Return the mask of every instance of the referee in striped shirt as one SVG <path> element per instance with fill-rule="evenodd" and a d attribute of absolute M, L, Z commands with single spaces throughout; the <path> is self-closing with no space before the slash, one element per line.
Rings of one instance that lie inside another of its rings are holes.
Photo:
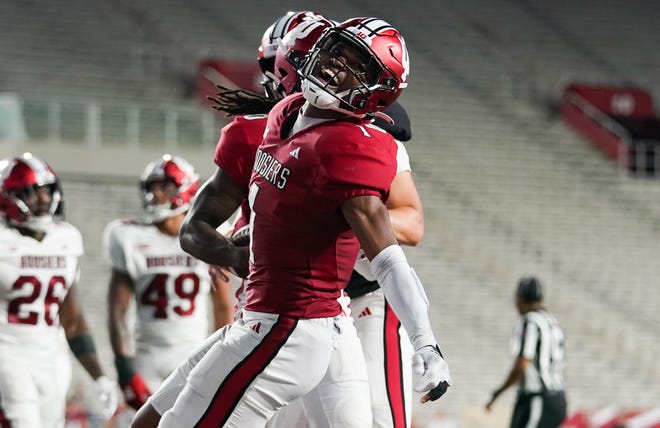
<path fill-rule="evenodd" d="M 515 359 L 512 369 L 503 384 L 493 392 L 492 397 L 486 405 L 486 410 L 490 410 L 498 396 L 512 385 L 518 383 L 518 393 L 510 425 L 511 428 L 555 428 L 560 426 L 566 415 L 566 400 L 564 390 L 564 334 L 555 317 L 548 312 L 543 304 L 543 289 L 541 283 L 535 277 L 524 277 L 519 281 L 516 293 L 516 306 L 521 316 L 513 341 Z"/>

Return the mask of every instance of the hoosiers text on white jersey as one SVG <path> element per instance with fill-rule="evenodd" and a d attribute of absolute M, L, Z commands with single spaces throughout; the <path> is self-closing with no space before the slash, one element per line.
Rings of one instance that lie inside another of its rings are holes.
<path fill-rule="evenodd" d="M 154 225 L 135 222 L 117 220 L 108 225 L 104 234 L 104 245 L 114 268 L 129 275 L 134 282 L 137 313 L 137 346 L 158 346 L 181 345 L 187 343 L 195 345 L 208 336 L 208 298 L 211 286 L 207 265 L 184 252 L 181 248 L 177 236 L 169 236 L 162 233 Z"/>
<path fill-rule="evenodd" d="M 16 229 L 0 222 L 0 348 L 29 350 L 21 353 L 24 357 L 48 362 L 58 347 L 59 309 L 71 286 L 76 283 L 79 277 L 79 258 L 83 253 L 83 246 L 81 234 L 75 227 L 65 222 L 54 222 L 42 241 L 21 235 Z"/>

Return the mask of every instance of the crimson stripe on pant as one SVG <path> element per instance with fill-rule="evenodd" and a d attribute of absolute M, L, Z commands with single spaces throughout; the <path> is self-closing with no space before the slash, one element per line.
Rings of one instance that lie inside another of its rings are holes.
<path fill-rule="evenodd" d="M 388 397 L 394 428 L 406 428 L 406 412 L 403 380 L 402 357 L 402 353 L 400 343 L 401 338 L 399 333 L 400 323 L 390 305 L 385 301 L 384 329 L 383 333 L 384 343 L 384 362 L 385 378 Z"/>
<path fill-rule="evenodd" d="M 195 426 L 199 428 L 217 428 L 225 423 L 249 386 L 257 376 L 261 374 L 285 343 L 297 325 L 297 319 L 289 317 L 280 316 L 277 321 L 259 345 L 240 363 L 234 369 L 223 381 L 205 413 Z"/>

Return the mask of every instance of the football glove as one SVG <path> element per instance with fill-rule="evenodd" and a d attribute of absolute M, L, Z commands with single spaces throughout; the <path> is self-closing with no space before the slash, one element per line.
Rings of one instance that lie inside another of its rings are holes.
<path fill-rule="evenodd" d="M 102 417 L 106 420 L 110 420 L 116 411 L 118 403 L 118 396 L 116 383 L 105 376 L 101 376 L 94 380 L 94 386 L 95 392 L 99 400 L 99 409 Z"/>
<path fill-rule="evenodd" d="M 444 395 L 447 390 L 450 384 L 446 381 L 441 381 L 437 386 L 433 388 L 427 393 L 428 398 L 429 399 L 427 400 L 434 401 L 438 399 L 443 395 Z"/>
<path fill-rule="evenodd" d="M 151 393 L 145 382 L 139 374 L 135 373 L 128 382 L 121 384 L 121 388 L 126 402 L 129 406 L 137 410 L 139 410 L 146 402 Z"/>
<path fill-rule="evenodd" d="M 234 232 L 230 238 L 229 237 L 230 242 L 236 246 L 241 247 L 245 247 L 249 246 L 250 242 L 250 225 L 245 225 Z"/>
<path fill-rule="evenodd" d="M 435 392 L 431 392 L 432 397 L 437 395 L 437 399 L 445 392 L 440 385 L 444 382 L 449 386 L 452 382 L 449 372 L 449 368 L 447 364 L 444 360 L 437 345 L 433 346 L 428 345 L 417 350 L 413 356 L 413 369 L 414 373 L 421 376 L 416 383 L 414 387 L 415 391 L 420 392 L 424 392 L 439 388 Z"/>

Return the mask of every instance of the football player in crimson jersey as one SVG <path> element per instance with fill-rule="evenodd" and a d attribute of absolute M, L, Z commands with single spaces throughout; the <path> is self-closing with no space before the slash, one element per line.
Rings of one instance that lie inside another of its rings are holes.
<path fill-rule="evenodd" d="M 241 90 L 223 90 L 217 95 L 215 108 L 235 117 L 221 132 L 214 159 L 219 169 L 231 167 L 235 181 L 247 190 L 257 149 L 261 141 L 266 124 L 267 114 L 276 102 L 295 89 L 290 86 L 299 80 L 290 62 L 282 60 L 279 39 L 288 34 L 287 39 L 296 42 L 294 48 L 298 61 L 307 53 L 324 29 L 334 24 L 314 12 L 290 12 L 275 21 L 264 33 L 258 52 L 258 59 L 265 78 L 262 83 L 265 89 L 263 95 Z M 173 406 L 175 395 L 183 389 L 188 373 L 215 342 L 223 339 L 226 329 L 217 332 L 173 374 L 140 411 L 132 423 L 134 427 L 156 427 L 161 413 Z M 357 394 L 340 394 L 341 390 L 332 394 L 349 403 L 364 409 L 369 407 L 369 394 L 365 366 L 352 372 L 342 372 L 342 382 L 362 383 Z M 299 401 L 278 411 L 277 417 L 269 422 L 269 427 L 305 427 L 308 423 L 302 419 L 305 415 Z M 309 416 L 313 426 L 324 426 L 330 422 L 326 420 L 343 407 L 336 408 L 337 399 L 330 401 L 330 395 L 326 393 L 324 402 L 314 407 L 320 412 Z M 362 351 L 354 328 L 351 324 L 344 327 L 348 331 L 341 335 L 347 355 L 361 355 Z M 202 189 L 199 196 L 202 200 L 216 193 L 213 177 Z M 242 215 L 236 225 L 236 231 L 248 223 L 249 208 L 245 199 L 242 205 Z M 239 317 L 244 296 L 242 286 L 238 291 L 237 317 Z M 362 411 L 364 419 L 370 418 L 370 413 Z M 344 322 L 351 323 L 351 318 L 345 318 Z M 222 193 L 222 184 L 218 188 Z M 353 353 L 348 347 L 353 346 Z M 294 66 L 299 67 L 299 61 Z"/>
<path fill-rule="evenodd" d="M 412 385 L 410 362 L 412 351 L 410 342 L 398 320 L 385 300 L 379 286 L 368 267 L 366 258 L 361 258 L 358 265 L 367 279 L 355 271 L 345 290 L 351 298 L 351 310 L 364 352 L 368 369 L 371 394 L 374 427 L 402 427 L 411 425 Z M 403 145 L 399 144 L 397 155 L 397 173 L 391 185 L 387 206 L 396 238 L 401 245 L 418 245 L 423 234 L 423 208 L 411 172 L 407 153 Z M 313 43 L 309 44 L 310 37 L 296 37 L 299 27 L 289 32 L 282 40 L 282 49 L 278 50 L 273 73 L 268 73 L 272 78 L 272 89 L 266 93 L 278 95 L 286 95 L 300 91 L 300 80 L 298 70 Z M 223 137 L 216 153 L 216 164 L 221 165 L 239 157 L 243 151 L 250 150 L 246 157 L 251 157 L 256 147 L 254 142 L 261 138 L 261 132 L 265 125 L 263 116 L 251 115 L 248 122 L 239 117 L 223 130 Z M 249 99 L 247 92 L 225 91 L 217 95 L 218 108 L 229 113 L 266 111 L 273 107 L 265 100 L 259 105 L 257 95 Z M 394 123 L 379 117 L 373 122 L 394 136 L 399 141 L 408 141 L 411 136 L 409 119 L 404 109 L 396 102 L 384 112 L 394 119 Z M 234 172 L 235 176 L 242 175 L 241 184 L 249 182 L 245 172 L 249 169 L 244 166 Z M 249 141 L 241 146 L 235 141 Z M 300 33 L 311 33 L 303 28 Z M 313 414 L 314 410 L 308 409 L 307 414 Z M 239 153 L 230 153 L 234 149 Z"/>
<path fill-rule="evenodd" d="M 243 315 L 202 358 L 187 378 L 187 385 L 172 408 L 163 415 L 160 426 L 263 426 L 276 409 L 314 389 L 328 371 L 341 307 L 337 300 L 351 272 L 360 245 L 363 249 L 388 299 L 410 336 L 415 349 L 414 362 L 416 372 L 421 375 L 414 389 L 421 392 L 450 383 L 449 373 L 430 327 L 424 290 L 396 242 L 384 203 L 396 171 L 396 144 L 390 135 L 370 124 L 370 118 L 393 103 L 403 89 L 408 76 L 408 60 L 404 42 L 396 30 L 383 21 L 373 18 L 358 18 L 324 31 L 304 69 L 303 95 L 293 95 L 278 103 L 269 115 L 264 141 L 257 151 L 248 198 L 251 210 L 250 270 Z M 192 242 L 205 249 L 204 258 L 224 266 L 239 267 L 245 252 L 207 229 L 205 236 L 182 236 L 182 244 Z M 236 185 L 230 174 L 221 172 L 220 182 L 226 190 L 216 202 L 217 211 L 228 216 L 245 197 L 245 190 Z"/>
<path fill-rule="evenodd" d="M 216 268 L 209 277 L 209 266 L 183 252 L 178 241 L 178 232 L 191 201 L 199 187 L 199 177 L 192 166 L 182 157 L 165 155 L 147 164 L 140 180 L 141 197 L 147 219 L 138 221 L 116 220 L 107 225 L 104 235 L 104 244 L 112 265 L 108 296 L 109 332 L 119 381 L 127 404 L 136 409 L 140 408 L 151 394 L 190 351 L 206 338 L 210 330 L 207 308 L 209 292 L 213 306 L 213 330 L 233 321 L 232 295 L 228 282 Z M 137 317 L 137 332 L 135 353 L 129 347 L 128 309 L 134 298 Z"/>
<path fill-rule="evenodd" d="M 410 366 L 412 351 L 409 339 L 384 296 L 368 267 L 366 258 L 362 258 L 358 264 L 362 272 L 368 279 L 354 271 L 346 290 L 351 298 L 350 311 L 355 321 L 355 327 L 363 346 L 369 377 L 374 427 L 409 427 L 411 423 L 412 391 L 412 372 Z M 397 173 L 391 185 L 387 206 L 396 238 L 401 245 L 418 245 L 423 234 L 423 208 L 411 173 L 407 152 L 399 140 L 406 141 L 411 137 L 409 117 L 399 103 L 395 103 L 386 110 L 386 114 L 394 119 L 394 123 L 379 117 L 373 122 L 397 138 Z M 246 118 L 239 116 L 223 130 L 223 135 L 216 151 L 216 164 L 227 168 L 241 185 L 248 183 L 247 171 L 251 163 L 246 166 L 235 160 L 243 158 L 248 159 L 252 157 L 265 126 L 263 117 L 254 115 Z M 283 37 L 284 52 L 278 50 L 273 77 L 274 82 L 272 93 L 285 95 L 300 91 L 300 79 L 296 72 L 304 55 L 313 45 L 305 45 L 306 37 L 296 38 L 296 28 Z M 226 91 L 219 94 L 217 108 L 231 114 L 243 111 L 259 111 L 256 95 L 248 100 L 240 100 L 235 91 Z M 294 413 L 287 408 L 285 412 L 279 411 L 272 425 L 277 426 L 284 414 L 289 415 Z M 315 416 L 319 406 L 307 405 L 305 410 L 306 416 Z M 273 106 L 263 101 L 261 111 L 269 109 Z M 250 94 L 240 92 L 245 98 Z M 297 421 L 297 426 L 301 426 L 303 421 Z"/>
<path fill-rule="evenodd" d="M 385 324 L 386 337 L 400 338 L 400 345 L 394 341 L 388 341 L 388 346 L 394 348 L 396 353 L 405 355 L 406 344 L 410 347 L 407 337 L 399 332 L 398 322 L 391 312 L 385 318 L 382 292 L 367 293 L 368 298 L 362 299 L 364 287 L 356 287 L 356 291 L 362 296 L 356 300 L 366 300 L 373 309 L 373 315 L 369 320 L 358 324 L 364 328 L 360 338 L 372 348 L 367 353 L 371 358 L 369 377 L 372 387 L 382 390 L 380 396 L 373 398 L 374 426 L 404 426 L 406 419 L 410 424 L 409 397 L 403 402 L 403 396 L 410 391 L 411 387 L 404 389 L 403 393 L 393 393 L 390 384 L 392 378 L 397 380 L 396 387 L 401 388 L 399 379 L 408 372 L 405 356 L 400 361 L 390 356 L 387 361 L 395 360 L 394 364 L 389 364 L 387 369 L 383 371 L 383 324 Z M 404 244 L 417 244 L 423 231 L 421 204 L 410 172 L 405 149 L 401 146 L 397 154 L 398 173 L 392 184 L 392 192 L 396 194 L 387 201 L 397 239 Z M 249 116 L 247 121 L 240 116 L 224 129 L 216 154 L 216 163 L 230 162 L 237 182 L 247 183 L 251 160 L 265 125 L 263 116 Z M 269 110 L 273 105 L 268 99 L 243 91 L 223 91 L 219 95 L 217 108 L 232 115 L 247 112 L 252 113 Z M 299 65 L 301 51 L 310 47 L 300 40 L 287 51 L 287 61 L 281 62 L 280 48 L 276 62 L 275 79 L 284 93 L 299 91 L 295 70 Z M 395 124 L 388 123 L 378 118 L 375 123 L 403 141 L 410 138 L 409 121 L 405 112 L 400 106 L 396 105 L 386 111 L 396 119 Z M 182 383 L 189 372 L 211 344 L 196 354 L 183 365 L 177 381 Z M 268 426 L 303 426 L 304 421 L 281 420 L 282 411 L 278 411 L 276 420 Z M 312 402 L 312 408 L 306 411 L 307 417 L 312 416 L 311 426 L 319 426 L 314 424 L 314 407 L 320 407 Z M 295 29 L 283 41 L 287 46 L 294 35 Z M 247 166 L 241 164 L 240 159 L 247 159 Z M 213 189 L 207 186 L 203 194 Z M 215 340 L 221 339 L 222 335 L 216 334 Z M 394 373 L 393 368 L 398 369 L 400 374 Z M 380 385 L 388 385 L 387 390 Z M 329 398 L 324 396 L 324 403 Z M 288 415 L 294 412 L 283 412 Z"/>
<path fill-rule="evenodd" d="M 53 171 L 44 161 L 28 154 L 0 161 L 0 426 L 16 428 L 64 427 L 65 417 L 66 393 L 70 383 L 71 368 L 67 348 L 63 346 L 62 334 L 66 337 L 70 349 L 93 379 L 100 402 L 99 410 L 107 420 L 113 415 L 117 404 L 117 385 L 104 375 L 96 354 L 94 342 L 78 301 L 76 284 L 79 278 L 79 259 L 83 252 L 83 245 L 80 233 L 74 226 L 62 220 L 62 194 L 59 181 Z"/>

